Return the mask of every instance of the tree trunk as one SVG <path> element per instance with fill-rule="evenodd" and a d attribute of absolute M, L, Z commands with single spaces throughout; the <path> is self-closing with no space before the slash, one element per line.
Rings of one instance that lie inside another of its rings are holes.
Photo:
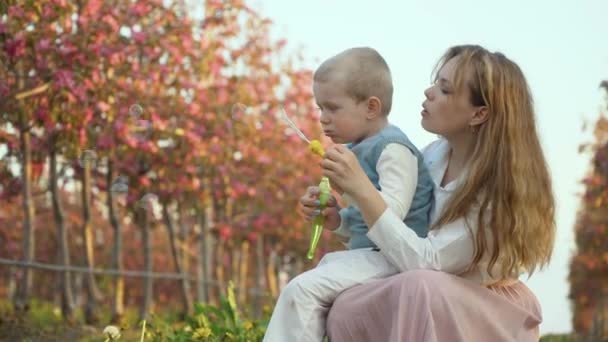
<path fill-rule="evenodd" d="M 303 259 L 300 257 L 296 257 L 295 260 L 294 274 L 293 274 L 292 278 L 302 273 L 303 272 L 304 266 Z"/>
<path fill-rule="evenodd" d="M 200 229 L 198 243 L 199 258 L 197 258 L 198 268 L 198 300 L 201 302 L 211 302 L 211 286 L 213 263 L 213 238 L 210 233 L 210 230 L 214 223 L 214 211 L 213 206 L 208 202 L 203 213 L 200 214 L 200 222 L 199 220 Z"/>
<path fill-rule="evenodd" d="M 246 240 L 241 243 L 240 263 L 239 278 L 240 282 L 238 295 L 238 302 L 243 306 L 247 301 L 247 292 L 248 288 L 247 284 L 248 276 L 249 254 L 249 248 L 250 244 L 248 240 Z"/>
<path fill-rule="evenodd" d="M 49 185 L 51 193 L 53 211 L 57 230 L 58 250 L 58 256 L 59 264 L 65 267 L 70 266 L 70 258 L 68 240 L 63 211 L 58 190 L 57 161 L 56 142 L 57 134 L 51 134 L 49 145 L 50 166 L 49 167 Z M 72 291 L 71 276 L 69 270 L 63 270 L 58 273 L 59 278 L 58 287 L 60 294 L 61 309 L 63 317 L 70 322 L 73 318 L 73 305 L 74 301 Z"/>
<path fill-rule="evenodd" d="M 231 251 L 233 253 L 227 253 L 230 257 L 230 271 L 228 272 L 227 279 L 232 280 L 236 288 L 235 293 L 236 298 L 238 298 L 240 290 L 238 287 L 240 283 L 240 272 L 239 274 L 240 267 L 239 267 L 241 259 L 241 251 L 237 242 L 233 240 L 227 241 L 227 251 Z"/>
<path fill-rule="evenodd" d="M 256 274 L 257 280 L 256 284 L 257 288 L 254 305 L 255 318 L 260 318 L 262 315 L 263 299 L 262 292 L 267 290 L 265 273 L 264 252 L 264 236 L 260 233 L 256 242 Z"/>
<path fill-rule="evenodd" d="M 93 324 L 97 322 L 99 318 L 97 312 L 97 301 L 100 296 L 92 270 L 94 267 L 94 254 L 93 237 L 91 223 L 91 161 L 85 158 L 83 162 L 83 174 L 81 194 L 82 194 L 83 224 L 82 232 L 83 236 L 85 257 L 85 267 L 90 271 L 84 274 L 85 285 L 86 303 L 84 309 L 84 316 L 86 324 Z"/>
<path fill-rule="evenodd" d="M 23 159 L 21 163 L 22 167 L 22 194 L 23 200 L 22 205 L 24 214 L 23 231 L 23 261 L 28 262 L 32 262 L 34 258 L 35 244 L 34 205 L 32 198 L 32 189 L 31 150 L 30 133 L 28 125 L 29 121 L 23 105 L 20 106 L 21 112 L 19 113 L 20 123 L 20 140 Z M 22 276 L 19 280 L 16 295 L 14 299 L 14 308 L 17 313 L 22 313 L 29 310 L 29 296 L 33 279 L 32 269 L 26 267 L 21 269 Z M 24 89 L 24 83 L 22 66 L 19 65 L 18 87 L 20 90 Z"/>
<path fill-rule="evenodd" d="M 112 267 L 120 272 L 124 269 L 123 260 L 123 245 L 121 228 L 121 224 L 116 212 L 114 193 L 112 190 L 112 185 L 114 181 L 114 171 L 113 156 L 108 157 L 108 167 L 106 180 L 108 189 L 107 200 L 107 205 L 109 209 L 109 218 L 114 234 L 114 240 L 112 254 Z M 118 323 L 124 315 L 124 277 L 121 275 L 115 275 L 113 279 L 113 289 L 111 321 L 114 323 Z"/>
<path fill-rule="evenodd" d="M 181 263 L 182 273 L 185 275 L 190 275 L 191 271 L 190 258 L 191 258 L 188 241 L 189 229 L 184 220 L 184 215 L 182 206 L 181 202 L 178 202 L 178 215 L 179 233 L 177 241 L 177 250 L 179 259 Z M 187 286 L 188 290 L 187 291 L 190 304 L 193 302 L 192 289 L 192 284 L 191 280 L 184 280 L 185 284 L 182 286 Z"/>
<path fill-rule="evenodd" d="M 224 279 L 225 267 L 224 263 L 225 257 L 225 249 L 226 241 L 220 238 L 218 238 L 217 246 L 216 251 L 216 260 L 215 264 L 216 270 L 216 277 L 217 281 L 218 293 L 220 294 L 224 293 L 225 289 L 226 289 L 225 284 L 225 277 Z"/>
<path fill-rule="evenodd" d="M 208 301 L 208 291 L 206 262 L 207 262 L 205 253 L 207 249 L 206 246 L 207 237 L 206 230 L 206 214 L 199 212 L 198 215 L 199 226 L 200 228 L 198 233 L 197 244 L 198 256 L 196 259 L 197 287 L 197 300 L 204 303 Z"/>
<path fill-rule="evenodd" d="M 162 203 L 162 210 L 164 222 L 169 236 L 169 240 L 170 246 L 175 268 L 176 273 L 186 276 L 183 271 L 178 252 L 176 244 L 175 234 L 175 230 L 168 209 L 167 203 Z M 182 278 L 181 283 L 181 295 L 183 304 L 184 316 L 185 318 L 190 312 L 191 314 L 193 308 L 189 281 L 187 278 Z"/>
<path fill-rule="evenodd" d="M 19 268 L 18 268 L 14 266 L 9 266 L 8 275 L 9 273 L 9 280 L 7 288 L 7 300 L 10 301 L 14 299 L 16 295 L 17 282 L 16 279 L 16 273 L 19 272 Z"/>
<path fill-rule="evenodd" d="M 183 273 L 190 274 L 190 255 L 188 247 L 188 240 L 189 230 L 187 226 L 184 221 L 183 210 L 181 202 L 178 202 L 178 206 L 177 210 L 178 215 L 179 233 L 177 242 L 178 248 L 178 254 L 182 267 Z M 190 282 L 188 282 L 188 283 L 190 287 Z"/>
<path fill-rule="evenodd" d="M 140 320 L 147 319 L 152 304 L 153 288 L 153 278 L 149 274 L 152 270 L 152 255 L 151 240 L 149 232 L 149 224 L 148 213 L 144 208 L 139 208 L 138 211 L 140 218 L 140 226 L 142 233 L 142 239 L 144 258 L 144 270 L 147 274 L 144 278 L 143 287 L 144 293 L 142 304 L 140 311 Z"/>
<path fill-rule="evenodd" d="M 277 255 L 276 251 L 272 248 L 267 265 L 267 273 L 268 285 L 272 298 L 276 299 L 279 293 L 277 277 L 277 267 L 276 269 L 277 261 Z"/>

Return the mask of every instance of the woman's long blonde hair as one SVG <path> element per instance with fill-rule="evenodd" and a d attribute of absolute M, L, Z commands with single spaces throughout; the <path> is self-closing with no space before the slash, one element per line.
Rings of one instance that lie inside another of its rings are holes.
<path fill-rule="evenodd" d="M 491 275 L 507 278 L 524 271 L 531 273 L 538 267 L 542 268 L 550 261 L 555 237 L 554 200 L 549 173 L 536 130 L 532 96 L 523 73 L 517 65 L 500 53 L 492 53 L 480 46 L 464 45 L 450 48 L 438 62 L 435 73 L 452 58 L 458 57 L 454 84 L 458 90 L 465 84 L 471 91 L 471 103 L 478 106 L 485 105 L 488 109 L 488 119 L 478 127 L 475 133 L 477 139 L 469 162 L 468 175 L 454 195 L 435 224 L 433 229 L 462 217 L 466 218 L 471 209 L 479 208 L 479 214 L 476 218 L 478 229 L 476 237 L 474 259 L 470 267 L 477 265 L 488 250 L 488 242 L 493 244 L 488 271 Z M 494 265 L 498 266 L 499 274 L 493 273 Z M 485 232 L 488 227 L 492 233 L 489 237 Z"/>

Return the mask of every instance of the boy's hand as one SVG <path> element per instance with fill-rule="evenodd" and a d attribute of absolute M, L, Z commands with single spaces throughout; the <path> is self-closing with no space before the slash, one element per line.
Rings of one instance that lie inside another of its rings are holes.
<path fill-rule="evenodd" d="M 330 179 L 332 188 L 337 191 L 342 195 L 345 193 L 350 196 L 354 196 L 356 192 L 362 189 L 369 189 L 368 185 L 372 184 L 363 170 L 357 158 L 352 151 L 345 146 L 340 144 L 329 147 L 326 152 L 321 164 L 323 175 Z M 361 195 L 365 197 L 366 193 Z"/>
<path fill-rule="evenodd" d="M 307 221 L 312 221 L 317 215 L 322 214 L 325 218 L 324 228 L 334 230 L 340 226 L 341 220 L 339 213 L 339 208 L 335 197 L 331 194 L 325 209 L 320 214 L 319 207 L 320 205 L 318 200 L 320 191 L 318 186 L 312 186 L 307 189 L 307 191 L 300 199 L 299 208 L 301 213 Z"/>

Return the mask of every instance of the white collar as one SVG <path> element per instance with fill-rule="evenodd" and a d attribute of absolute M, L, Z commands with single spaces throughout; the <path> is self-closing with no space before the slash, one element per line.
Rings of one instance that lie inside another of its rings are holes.
<path fill-rule="evenodd" d="M 424 153 L 425 162 L 429 170 L 432 179 L 435 184 L 436 188 L 446 191 L 453 192 L 462 183 L 468 171 L 467 168 L 463 170 L 459 177 L 453 180 L 444 186 L 440 186 L 448 166 L 449 156 L 451 148 L 448 141 L 442 138 L 433 143 Z"/>

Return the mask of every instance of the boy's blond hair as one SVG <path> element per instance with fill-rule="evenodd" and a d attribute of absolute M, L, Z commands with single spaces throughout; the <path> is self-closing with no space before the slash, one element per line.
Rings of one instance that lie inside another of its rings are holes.
<path fill-rule="evenodd" d="M 383 115 L 389 115 L 392 105 L 393 87 L 391 73 L 387 63 L 381 55 L 374 49 L 367 47 L 358 47 L 346 50 L 323 62 L 315 72 L 314 77 L 314 82 L 325 82 L 331 79 L 336 79 L 343 82 L 346 93 L 358 102 L 365 101 L 374 96 L 380 100 L 381 104 L 381 111 Z"/>

